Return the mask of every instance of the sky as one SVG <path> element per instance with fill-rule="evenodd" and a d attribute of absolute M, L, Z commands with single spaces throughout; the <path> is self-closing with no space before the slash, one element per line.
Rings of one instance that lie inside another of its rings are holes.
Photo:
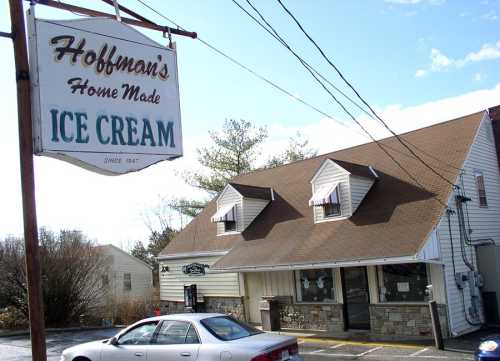
<path fill-rule="evenodd" d="M 208 132 L 220 130 L 225 119 L 230 118 L 250 120 L 255 126 L 267 126 L 269 137 L 261 149 L 258 162 L 263 163 L 271 155 L 282 151 L 289 137 L 300 131 L 321 154 L 368 141 L 354 124 L 290 54 L 235 6 L 231 0 L 144 0 L 151 6 L 188 30 L 197 32 L 201 38 L 335 119 L 325 117 L 238 67 L 196 40 L 176 36 L 184 149 L 184 157 L 170 162 L 165 161 L 136 173 L 113 177 L 96 174 L 61 161 L 45 157 L 35 156 L 35 175 L 38 224 L 54 231 L 62 229 L 78 229 L 101 244 L 112 243 L 128 250 L 136 240 L 146 242 L 155 218 L 154 214 L 163 200 L 181 196 L 204 197 L 204 193 L 185 184 L 180 175 L 183 171 L 197 169 L 196 148 L 209 143 Z M 283 0 L 309 33 L 364 97 L 397 132 L 404 132 L 482 110 L 500 103 L 500 0 L 317 0 L 311 1 Z M 21 236 L 23 228 L 19 167 L 15 77 L 12 46 L 10 39 L 0 38 L 0 112 L 1 116 L 0 151 L 2 162 L 0 197 L 0 239 L 10 235 Z M 341 90 L 349 91 L 334 71 L 321 57 L 275 0 L 252 0 L 254 4 L 295 50 Z M 119 0 L 121 4 L 163 25 L 170 24 L 135 0 Z M 378 138 L 390 135 L 384 129 L 352 106 L 352 113 Z M 77 19 L 74 14 L 37 5 L 37 16 L 50 19 Z M 10 31 L 9 5 L 4 1 L 0 6 L 0 31 Z M 98 1 L 68 0 L 71 4 L 112 12 L 112 8 Z M 139 30 L 160 43 L 167 44 L 161 33 Z M 171 213 L 171 221 L 177 227 L 181 225 L 178 215 Z"/>

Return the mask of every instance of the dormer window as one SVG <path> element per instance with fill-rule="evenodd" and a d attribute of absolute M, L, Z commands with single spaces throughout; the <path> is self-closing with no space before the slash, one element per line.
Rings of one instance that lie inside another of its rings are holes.
<path fill-rule="evenodd" d="M 236 230 L 236 221 L 232 220 L 233 221 L 224 221 L 224 232 L 235 232 Z"/>
<path fill-rule="evenodd" d="M 341 208 L 339 192 L 339 185 L 338 181 L 333 183 L 320 186 L 309 201 L 309 205 L 322 208 L 324 218 L 336 217 L 341 215 Z"/>
<path fill-rule="evenodd" d="M 338 192 L 338 187 L 336 187 L 334 191 L 330 194 L 329 201 L 328 203 L 324 204 L 323 205 L 324 218 L 333 217 L 340 216 L 341 214 L 341 209 L 340 200 Z"/>

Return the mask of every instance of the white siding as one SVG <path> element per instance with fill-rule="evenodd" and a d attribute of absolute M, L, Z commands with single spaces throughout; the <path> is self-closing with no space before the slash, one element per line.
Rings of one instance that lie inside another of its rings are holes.
<path fill-rule="evenodd" d="M 312 192 L 314 193 L 316 189 L 324 185 L 339 182 L 338 188 L 341 205 L 341 217 L 349 217 L 351 213 L 351 197 L 349 181 L 349 173 L 342 168 L 332 162 L 326 162 L 315 179 L 312 184 Z M 319 206 L 315 206 L 313 209 L 315 222 L 323 221 L 324 219 L 323 207 Z"/>
<path fill-rule="evenodd" d="M 242 204 L 243 198 L 240 193 L 238 193 L 235 189 L 230 186 L 228 186 L 218 199 L 217 202 L 218 209 L 223 206 L 234 203 L 236 204 L 236 226 L 237 232 L 241 232 L 244 228 L 243 227 L 243 219 Z M 217 235 L 224 234 L 224 222 L 217 222 Z"/>
<path fill-rule="evenodd" d="M 488 135 L 491 131 L 491 122 L 487 116 L 483 120 L 476 138 L 464 163 L 463 188 L 472 201 L 468 203 L 468 207 L 472 231 L 471 239 L 492 238 L 500 245 L 500 177 L 495 146 L 492 137 Z M 443 262 L 446 266 L 445 271 L 446 287 L 451 330 L 454 335 L 469 332 L 475 328 L 467 323 L 464 314 L 461 294 L 456 286 L 453 273 L 450 240 L 446 215 L 444 214 L 437 228 L 440 241 L 441 254 Z M 469 271 L 461 257 L 458 222 L 456 215 L 452 215 L 452 233 L 454 244 L 456 272 Z M 480 208 L 473 173 L 475 169 L 483 171 L 488 203 L 488 208 Z M 465 300 L 465 309 L 469 309 L 470 303 L 469 290 L 468 286 L 464 288 Z M 476 263 L 475 249 L 466 246 L 469 258 Z M 449 206 L 455 210 L 454 196 L 449 199 Z"/>
<path fill-rule="evenodd" d="M 197 262 L 198 263 L 212 265 L 221 257 L 210 257 L 186 258 L 160 261 L 160 271 L 163 266 L 168 266 L 169 272 L 160 272 L 160 300 L 171 301 L 184 301 L 183 290 L 184 285 L 197 284 L 198 297 L 209 296 L 232 297 L 237 297 L 241 296 L 240 291 L 239 277 L 237 273 L 230 273 L 212 274 L 208 273 L 204 276 L 191 276 L 187 275 L 182 272 L 182 266 Z"/>
<path fill-rule="evenodd" d="M 266 200 L 248 198 L 244 198 L 242 203 L 243 205 L 242 210 L 243 208 L 243 230 L 247 228 L 260 213 L 267 205 L 270 202 Z"/>
<path fill-rule="evenodd" d="M 274 271 L 272 272 L 265 272 L 262 277 L 264 285 L 263 289 L 264 295 L 269 296 L 294 296 L 294 282 L 293 271 Z"/>
<path fill-rule="evenodd" d="M 137 259 L 123 251 L 110 245 L 101 247 L 102 252 L 110 259 L 108 276 L 109 282 L 109 295 L 116 299 L 122 300 L 126 298 L 135 299 L 149 299 L 152 294 L 152 269 Z M 124 291 L 124 273 L 131 273 L 131 291 Z"/>
<path fill-rule="evenodd" d="M 351 175 L 350 180 L 351 193 L 352 205 L 352 213 L 354 213 L 370 189 L 374 183 L 374 179 L 365 178 Z"/>

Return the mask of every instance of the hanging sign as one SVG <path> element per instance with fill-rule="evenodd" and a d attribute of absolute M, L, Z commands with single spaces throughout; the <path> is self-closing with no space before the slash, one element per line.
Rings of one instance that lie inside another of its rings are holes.
<path fill-rule="evenodd" d="M 104 174 L 121 174 L 139 170 L 157 162 L 182 156 L 182 139 L 176 51 L 159 44 L 127 25 L 112 19 L 96 18 L 62 21 L 35 19 L 31 16 L 29 29 L 30 61 L 30 76 L 32 84 L 33 123 L 35 154 L 55 157 Z"/>
<path fill-rule="evenodd" d="M 186 265 L 185 264 L 182 268 L 182 272 L 185 274 L 192 276 L 204 276 L 206 273 L 205 269 L 210 267 L 206 264 L 196 263 L 197 262 Z"/>

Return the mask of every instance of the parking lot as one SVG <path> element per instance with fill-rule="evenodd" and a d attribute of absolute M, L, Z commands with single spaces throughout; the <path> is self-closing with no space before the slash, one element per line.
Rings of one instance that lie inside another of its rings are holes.
<path fill-rule="evenodd" d="M 473 360 L 473 354 L 455 351 L 437 351 L 432 347 L 382 344 L 341 341 L 326 341 L 322 342 L 306 340 L 299 340 L 299 348 L 306 361 L 348 360 L 393 361 L 407 360 L 412 361 L 448 361 Z M 107 329 L 103 330 L 94 330 L 52 333 L 47 334 L 48 361 L 58 361 L 63 350 L 68 347 L 85 342 L 107 338 L 117 333 L 118 329 Z M 5 361 L 31 361 L 31 353 L 29 337 L 25 336 L 4 337 L 0 339 L 0 360 Z"/>

